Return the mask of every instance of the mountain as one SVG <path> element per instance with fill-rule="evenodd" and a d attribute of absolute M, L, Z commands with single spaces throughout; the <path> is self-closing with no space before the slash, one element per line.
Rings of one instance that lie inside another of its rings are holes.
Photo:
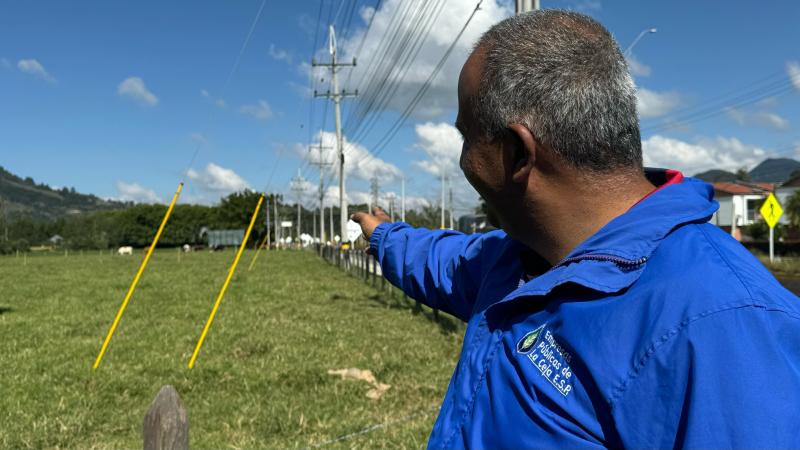
<path fill-rule="evenodd" d="M 790 178 L 792 173 L 800 169 L 800 162 L 790 158 L 768 158 L 762 162 L 753 169 L 749 173 L 752 180 L 757 181 L 772 182 L 781 183 L 786 181 Z"/>
<path fill-rule="evenodd" d="M 38 220 L 50 220 L 69 215 L 88 213 L 105 210 L 121 209 L 130 206 L 126 203 L 104 200 L 96 196 L 78 193 L 72 188 L 54 189 L 45 184 L 38 184 L 30 177 L 22 178 L 11 173 L 0 166 L 0 213 L 4 213 L 6 218 L 12 220 L 25 217 Z"/>
<path fill-rule="evenodd" d="M 734 182 L 737 178 L 736 174 L 727 171 L 716 169 L 712 169 L 695 175 L 692 177 L 697 178 L 710 183 L 719 182 Z"/>

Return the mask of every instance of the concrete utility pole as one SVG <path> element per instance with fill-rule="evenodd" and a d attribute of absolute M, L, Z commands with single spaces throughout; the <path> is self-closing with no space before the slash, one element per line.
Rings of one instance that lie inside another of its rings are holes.
<path fill-rule="evenodd" d="M 395 193 L 391 192 L 387 194 L 389 205 L 390 216 L 391 222 L 395 222 Z"/>
<path fill-rule="evenodd" d="M 406 218 L 405 217 L 406 206 L 405 201 L 405 179 L 403 176 L 401 179 L 401 222 L 405 222 Z"/>
<path fill-rule="evenodd" d="M 443 168 L 441 168 L 441 214 L 440 229 L 444 229 L 445 227 L 445 182 L 446 176 Z"/>
<path fill-rule="evenodd" d="M 330 234 L 329 238 L 331 242 L 334 242 L 334 232 L 333 211 L 333 204 L 329 209 L 329 218 Z"/>
<path fill-rule="evenodd" d="M 265 221 L 267 236 L 267 249 L 269 250 L 271 245 L 270 222 L 269 203 L 267 199 L 267 204 L 265 208 L 264 208 L 266 216 L 266 223 Z"/>
<path fill-rule="evenodd" d="M 302 230 L 301 227 L 301 211 L 302 195 L 305 190 L 302 184 L 304 180 L 300 174 L 300 170 L 299 168 L 297 176 L 292 179 L 292 183 L 291 190 L 295 192 L 296 196 L 297 212 L 297 238 L 299 241 Z"/>
<path fill-rule="evenodd" d="M 277 201 L 277 194 L 274 194 L 273 198 L 274 202 L 273 201 L 274 207 L 274 218 L 275 236 L 276 248 L 279 247 L 281 230 L 279 226 L 279 217 Z"/>
<path fill-rule="evenodd" d="M 453 205 L 453 199 L 452 180 L 450 179 L 448 184 L 449 186 L 449 213 L 450 219 L 449 226 L 450 224 L 450 229 L 454 229 Z"/>
<path fill-rule="evenodd" d="M 370 203 L 369 208 L 370 214 L 373 206 L 378 207 L 379 205 L 379 183 L 377 177 L 373 176 L 370 180 Z"/>
<path fill-rule="evenodd" d="M 319 160 L 315 163 L 311 163 L 318 167 L 320 176 L 319 183 L 319 189 L 318 196 L 319 194 L 320 228 L 320 232 L 319 234 L 320 242 L 324 244 L 325 240 L 325 226 L 324 203 L 324 185 L 323 181 L 324 175 L 323 167 L 332 165 L 332 162 L 324 162 L 323 157 L 323 149 L 333 149 L 329 146 L 323 146 L 321 140 L 316 146 L 310 146 L 310 149 L 317 148 L 319 151 Z"/>
<path fill-rule="evenodd" d="M 540 0 L 516 0 L 516 4 L 515 11 L 516 15 L 540 9 Z"/>
<path fill-rule="evenodd" d="M 337 73 L 339 67 L 356 66 L 356 59 L 354 58 L 352 64 L 342 63 L 337 63 L 336 58 L 337 54 L 335 32 L 334 26 L 330 24 L 329 31 L 329 50 L 331 57 L 331 63 L 318 63 L 312 59 L 312 67 L 322 66 L 330 68 L 332 75 L 332 90 L 322 94 L 314 93 L 314 97 L 325 97 L 334 101 L 335 109 L 335 122 L 339 160 L 339 186 L 340 226 L 340 230 L 345 230 L 348 219 L 348 211 L 345 188 L 344 156 L 343 139 L 341 127 L 340 99 L 344 97 L 353 97 L 358 95 L 358 91 L 349 94 L 345 91 L 339 92 Z"/>

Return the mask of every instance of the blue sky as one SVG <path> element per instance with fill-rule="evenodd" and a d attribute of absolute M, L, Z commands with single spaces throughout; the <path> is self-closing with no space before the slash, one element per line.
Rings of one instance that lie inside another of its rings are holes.
<path fill-rule="evenodd" d="M 263 0 L 143 1 L 132 2 L 3 0 L 0 4 L 0 164 L 15 173 L 55 186 L 68 186 L 103 197 L 150 201 L 168 200 L 180 179 L 188 179 L 184 201 L 211 202 L 241 187 L 289 193 L 290 179 L 299 173 L 308 180 L 305 202 L 310 203 L 319 176 L 306 149 L 311 139 L 333 144 L 333 108 L 329 105 L 322 133 L 325 99 L 310 100 L 309 89 L 328 90 L 329 74 L 308 67 L 313 51 L 319 60 L 327 60 L 327 21 L 337 24 L 340 57 L 348 59 L 356 55 L 376 0 L 323 0 L 320 11 L 320 1 L 283 2 L 268 0 L 242 54 L 238 57 Z M 644 28 L 657 27 L 657 33 L 645 36 L 633 49 L 631 65 L 639 91 L 645 156 L 648 164 L 675 167 L 691 174 L 714 167 L 729 169 L 753 165 L 768 156 L 796 156 L 800 151 L 800 26 L 800 3 L 792 1 L 757 2 L 673 2 L 541 0 L 544 8 L 570 8 L 590 14 L 607 26 L 625 49 Z M 446 0 L 410 68 L 402 77 L 392 65 L 381 66 L 395 80 L 393 94 L 360 122 L 357 113 L 369 97 L 367 70 L 380 65 L 381 44 L 400 0 L 382 0 L 355 69 L 342 69 L 340 76 L 343 82 L 353 70 L 347 89 L 360 89 L 362 97 L 344 101 L 343 114 L 349 154 L 348 193 L 352 201 L 364 201 L 372 174 L 381 177 L 381 191 L 399 193 L 401 175 L 406 177 L 410 206 L 437 201 L 440 170 L 451 176 L 459 213 L 473 207 L 476 197 L 457 170 L 459 139 L 453 127 L 456 77 L 472 43 L 486 28 L 512 12 L 511 1 L 486 0 L 420 105 L 377 158 L 367 156 L 425 80 L 473 9 L 476 0 Z M 335 186 L 329 186 L 330 201 L 336 196 Z"/>

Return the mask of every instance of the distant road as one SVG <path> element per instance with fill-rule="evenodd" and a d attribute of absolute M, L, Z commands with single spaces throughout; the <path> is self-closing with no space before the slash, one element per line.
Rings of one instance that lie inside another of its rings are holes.
<path fill-rule="evenodd" d="M 788 277 L 782 276 L 777 278 L 785 287 L 796 295 L 800 296 L 800 277 Z"/>

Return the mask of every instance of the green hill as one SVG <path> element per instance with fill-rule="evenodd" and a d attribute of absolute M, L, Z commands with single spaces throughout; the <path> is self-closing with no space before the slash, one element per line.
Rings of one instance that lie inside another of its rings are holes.
<path fill-rule="evenodd" d="M 756 181 L 773 182 L 781 183 L 786 181 L 790 178 L 792 173 L 800 169 L 800 162 L 790 158 L 768 158 L 762 162 L 749 172 L 751 179 Z"/>
<path fill-rule="evenodd" d="M 712 183 L 717 182 L 732 182 L 737 180 L 737 175 L 731 172 L 723 170 L 716 169 L 712 169 L 701 173 L 696 174 L 692 177 L 708 182 Z"/>
<path fill-rule="evenodd" d="M 72 188 L 54 189 L 45 184 L 37 184 L 31 177 L 23 178 L 19 177 L 0 167 L 0 207 L 7 218 L 12 221 L 19 218 L 28 218 L 38 220 L 50 220 L 65 216 L 107 210 L 121 209 L 131 205 L 120 202 L 104 200 L 96 196 L 78 193 Z"/>

